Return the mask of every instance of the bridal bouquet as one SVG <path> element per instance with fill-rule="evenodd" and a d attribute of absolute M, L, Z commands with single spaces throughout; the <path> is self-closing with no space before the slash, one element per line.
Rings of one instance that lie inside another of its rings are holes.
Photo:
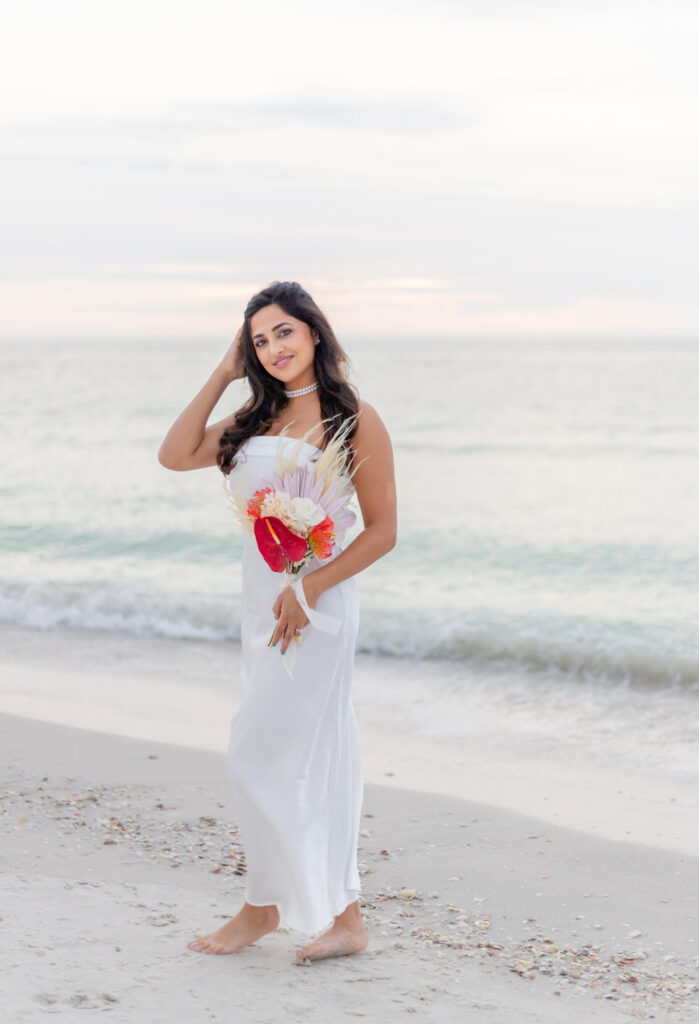
<path fill-rule="evenodd" d="M 327 621 L 331 618 L 308 607 L 297 573 L 315 557 L 322 562 L 333 555 L 337 535 L 356 522 L 356 516 L 347 506 L 354 492 L 350 473 L 346 470 L 342 445 L 353 421 L 350 417 L 332 437 L 318 459 L 303 465 L 298 465 L 304 438 L 292 439 L 298 442 L 287 449 L 278 444 L 276 472 L 250 495 L 230 487 L 230 477 L 224 478 L 224 484 L 230 504 L 246 532 L 254 535 L 260 553 L 272 571 L 285 574 L 280 587 L 291 585 L 311 623 L 334 632 L 336 628 Z M 286 427 L 279 436 L 285 436 Z"/>
<path fill-rule="evenodd" d="M 318 459 L 303 466 L 299 465 L 300 450 L 306 438 L 292 439 L 299 442 L 286 451 L 279 444 L 276 470 L 271 479 L 261 481 L 263 485 L 248 495 L 232 489 L 228 477 L 224 482 L 229 500 L 244 529 L 254 535 L 259 551 L 272 571 L 295 575 L 315 557 L 321 561 L 329 559 L 334 549 L 336 536 L 356 521 L 356 515 L 346 507 L 353 494 L 351 476 L 345 469 L 342 445 L 350 424 L 346 423 L 332 438 Z M 279 436 L 285 436 L 285 429 Z"/>

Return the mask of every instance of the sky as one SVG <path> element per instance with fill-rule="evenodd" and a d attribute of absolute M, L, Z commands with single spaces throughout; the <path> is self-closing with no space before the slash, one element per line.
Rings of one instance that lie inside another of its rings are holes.
<path fill-rule="evenodd" d="M 699 262 L 698 5 L 682 0 L 423 0 L 241 4 L 234 1 L 24 0 L 7 13 L 0 49 L 2 195 L 0 217 L 0 338 L 232 338 L 253 293 L 274 280 L 297 280 L 310 292 L 339 334 L 368 337 L 627 336 L 693 337 L 699 330 L 699 296 L 695 282 Z"/>

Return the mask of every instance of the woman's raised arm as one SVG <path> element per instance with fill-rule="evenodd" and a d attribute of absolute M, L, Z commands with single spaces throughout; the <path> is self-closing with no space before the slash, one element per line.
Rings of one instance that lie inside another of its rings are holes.
<path fill-rule="evenodd" d="M 228 386 L 233 381 L 244 377 L 241 350 L 242 326 L 223 358 L 199 392 L 174 422 L 163 441 L 158 454 L 158 461 L 167 468 L 180 471 L 197 469 L 216 465 L 221 435 L 225 429 L 233 423 L 235 416 L 231 415 L 207 427 L 208 418 Z"/>

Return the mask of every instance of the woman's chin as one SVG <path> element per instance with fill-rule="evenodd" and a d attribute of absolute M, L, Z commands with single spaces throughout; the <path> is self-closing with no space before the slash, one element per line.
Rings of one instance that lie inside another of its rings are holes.
<path fill-rule="evenodd" d="M 286 390 L 293 390 L 301 387 L 306 372 L 299 374 L 294 372 L 293 376 L 277 372 L 272 375 L 281 383 L 282 383 Z"/>

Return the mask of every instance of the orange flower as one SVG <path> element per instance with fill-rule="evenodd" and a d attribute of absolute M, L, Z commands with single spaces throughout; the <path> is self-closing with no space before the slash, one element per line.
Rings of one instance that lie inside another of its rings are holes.
<path fill-rule="evenodd" d="M 313 528 L 308 537 L 308 544 L 314 555 L 321 559 L 328 558 L 331 554 L 333 549 L 335 534 L 332 530 L 335 522 L 327 515 L 322 521 Z"/>
<path fill-rule="evenodd" d="M 270 486 L 257 490 L 248 501 L 247 510 L 248 515 L 255 520 L 261 516 L 260 508 L 261 504 L 264 500 L 267 494 L 271 493 L 272 489 Z"/>

